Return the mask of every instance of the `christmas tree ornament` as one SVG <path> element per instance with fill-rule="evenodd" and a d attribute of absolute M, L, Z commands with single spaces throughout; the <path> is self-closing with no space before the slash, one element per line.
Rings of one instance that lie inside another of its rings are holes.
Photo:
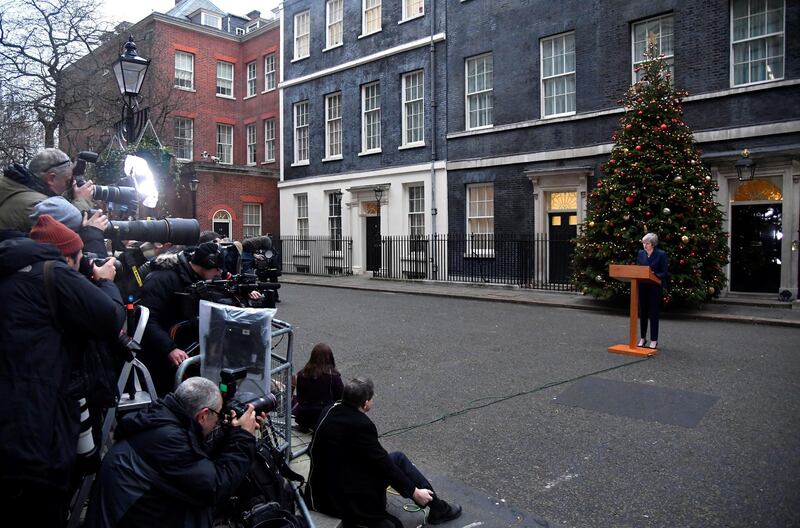
<path fill-rule="evenodd" d="M 671 212 L 671 211 L 668 207 L 664 207 L 662 211 L 665 215 L 669 215 Z"/>
<path fill-rule="evenodd" d="M 715 288 L 713 287 L 708 287 L 708 292 L 711 296 L 712 295 L 715 293 Z"/>
<path fill-rule="evenodd" d="M 687 235 L 683 235 L 681 238 L 681 242 L 685 244 L 688 244 L 690 239 L 689 238 Z"/>
<path fill-rule="evenodd" d="M 682 176 L 678 175 L 674 177 L 674 182 L 679 183 L 681 183 L 683 180 Z"/>
<path fill-rule="evenodd" d="M 595 226 L 595 222 L 593 221 L 591 221 L 588 223 L 589 227 L 593 227 Z"/>

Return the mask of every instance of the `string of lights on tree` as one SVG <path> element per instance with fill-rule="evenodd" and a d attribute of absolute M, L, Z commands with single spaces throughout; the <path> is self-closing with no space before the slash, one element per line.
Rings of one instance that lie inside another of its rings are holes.
<path fill-rule="evenodd" d="M 696 305 L 717 296 L 725 285 L 724 267 L 728 261 L 726 234 L 722 229 L 722 213 L 713 196 L 718 189 L 694 144 L 691 130 L 683 120 L 682 99 L 687 93 L 673 88 L 667 64 L 651 41 L 641 68 L 643 75 L 627 92 L 623 102 L 627 109 L 611 139 L 615 142 L 608 162 L 601 166 L 602 176 L 588 195 L 586 219 L 576 240 L 573 282 L 579 291 L 604 299 L 620 299 L 629 295 L 629 284 L 608 278 L 608 266 L 612 263 L 634 263 L 644 234 L 652 232 L 658 235 L 660 248 L 667 252 L 669 259 L 669 278 L 664 300 L 667 305 Z"/>

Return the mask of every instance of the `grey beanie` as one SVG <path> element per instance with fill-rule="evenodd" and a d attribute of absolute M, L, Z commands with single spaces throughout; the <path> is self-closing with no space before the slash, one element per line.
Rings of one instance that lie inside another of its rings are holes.
<path fill-rule="evenodd" d="M 35 223 L 41 215 L 47 214 L 73 231 L 78 232 L 82 225 L 82 215 L 80 211 L 66 199 L 61 196 L 53 196 L 42 201 L 35 206 L 33 212 L 30 216 Z"/>

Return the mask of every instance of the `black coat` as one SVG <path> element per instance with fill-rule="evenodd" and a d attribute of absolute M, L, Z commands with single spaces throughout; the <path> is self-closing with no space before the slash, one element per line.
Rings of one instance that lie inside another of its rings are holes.
<path fill-rule="evenodd" d="M 299 426 L 311 429 L 315 428 L 323 409 L 341 399 L 343 391 L 343 383 L 340 375 L 323 373 L 316 379 L 303 376 L 301 371 L 297 377 L 297 404 L 292 411 Z"/>
<path fill-rule="evenodd" d="M 210 527 L 213 506 L 231 496 L 247 473 L 254 458 L 256 444 L 254 435 L 235 427 L 227 429 L 227 438 L 222 440 L 212 460 L 206 450 L 200 426 L 183 408 L 171 393 L 149 408 L 122 420 L 115 432 L 116 443 L 104 458 L 93 492 L 86 520 L 86 528 L 109 527 Z"/>
<path fill-rule="evenodd" d="M 119 292 L 113 283 L 104 280 L 94 284 L 76 271 L 68 267 L 55 247 L 25 238 L 12 238 L 0 243 L 0 374 L 0 478 L 8 482 L 25 481 L 66 490 L 75 461 L 80 416 L 77 398 L 85 387 L 81 386 L 72 375 L 83 348 L 89 339 L 114 341 L 120 332 L 125 316 Z M 57 327 L 50 313 L 45 291 L 43 269 L 46 260 L 56 261 L 53 273 L 56 297 L 56 311 L 62 331 Z"/>
<path fill-rule="evenodd" d="M 386 518 L 386 488 L 389 484 L 404 497 L 411 498 L 415 487 L 406 475 L 393 463 L 385 449 L 380 445 L 376 427 L 366 414 L 352 406 L 339 402 L 324 410 L 313 436 L 309 452 L 311 463 L 306 491 L 306 499 L 311 509 L 340 518 L 350 523 L 366 523 Z"/>

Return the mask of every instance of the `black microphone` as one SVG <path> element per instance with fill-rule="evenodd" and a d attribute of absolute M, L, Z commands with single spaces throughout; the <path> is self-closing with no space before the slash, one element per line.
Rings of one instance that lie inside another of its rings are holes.
<path fill-rule="evenodd" d="M 242 242 L 243 250 L 248 252 L 253 253 L 259 250 L 266 251 L 272 249 L 272 239 L 268 236 L 264 236 L 254 237 L 246 239 Z"/>

